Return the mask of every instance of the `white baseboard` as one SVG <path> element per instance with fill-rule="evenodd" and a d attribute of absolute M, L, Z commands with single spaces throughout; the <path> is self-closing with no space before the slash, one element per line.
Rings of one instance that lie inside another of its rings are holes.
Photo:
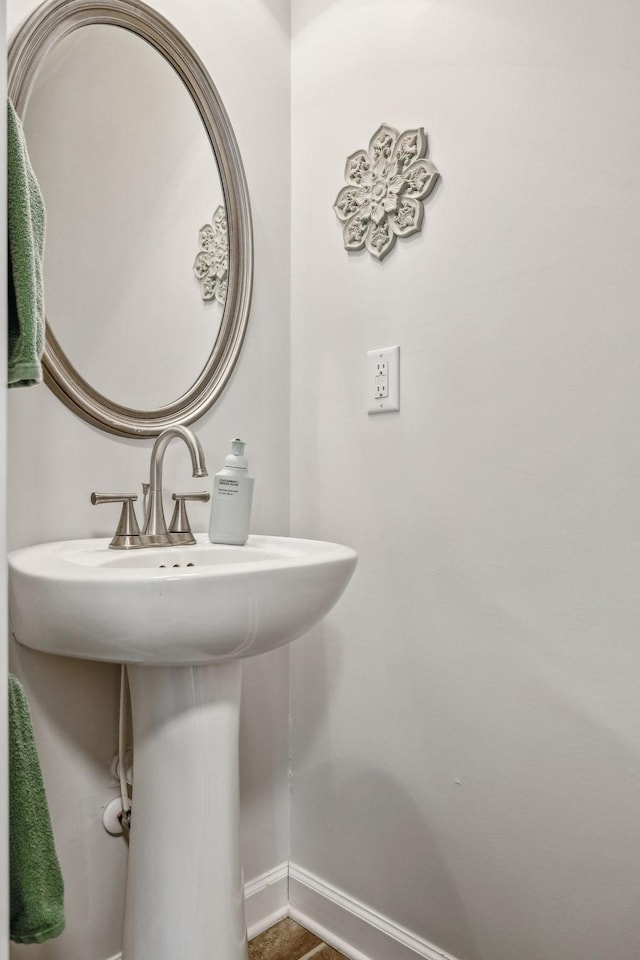
<path fill-rule="evenodd" d="M 245 884 L 245 906 L 249 940 L 288 915 L 289 862 L 284 860 L 281 864 Z"/>
<path fill-rule="evenodd" d="M 296 864 L 289 863 L 289 915 L 294 919 L 351 960 L 450 960 L 455 958 L 332 886 Z"/>
<path fill-rule="evenodd" d="M 368 907 L 300 866 L 286 861 L 245 884 L 245 904 L 249 940 L 288 915 L 351 960 L 456 960 L 456 958 Z M 108 960 L 123 960 L 120 952 Z"/>

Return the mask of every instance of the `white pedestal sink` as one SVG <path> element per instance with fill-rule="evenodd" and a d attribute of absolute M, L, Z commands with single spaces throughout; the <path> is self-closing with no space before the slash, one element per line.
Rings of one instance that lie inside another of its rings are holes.
<path fill-rule="evenodd" d="M 306 632 L 332 608 L 349 582 L 358 558 L 352 549 L 335 544 L 286 538 L 252 536 L 245 547 L 214 545 L 201 535 L 196 546 L 109 551 L 108 540 L 63 541 L 17 550 L 9 555 L 11 621 L 18 642 L 46 653 L 128 664 L 133 709 L 135 781 L 126 902 L 123 960 L 212 960 L 247 960 L 247 943 L 239 837 L 238 732 L 242 658 L 259 654 L 287 643 Z"/>

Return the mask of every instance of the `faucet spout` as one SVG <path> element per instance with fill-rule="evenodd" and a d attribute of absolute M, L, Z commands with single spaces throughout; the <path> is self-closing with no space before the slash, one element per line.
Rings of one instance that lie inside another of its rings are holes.
<path fill-rule="evenodd" d="M 182 438 L 188 449 L 191 457 L 193 477 L 208 476 L 203 449 L 199 440 L 191 430 L 182 426 L 173 426 L 164 430 L 157 438 L 152 449 L 150 465 L 150 480 L 147 507 L 142 535 L 146 546 L 160 546 L 171 545 L 173 542 L 168 531 L 163 507 L 162 490 L 163 465 L 166 448 L 174 438 Z"/>

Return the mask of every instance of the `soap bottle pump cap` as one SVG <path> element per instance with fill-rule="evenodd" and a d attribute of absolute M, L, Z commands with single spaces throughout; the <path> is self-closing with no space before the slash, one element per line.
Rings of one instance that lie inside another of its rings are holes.
<path fill-rule="evenodd" d="M 238 438 L 231 441 L 231 448 L 232 452 L 225 458 L 225 463 L 226 465 L 236 469 L 247 469 L 248 465 L 247 459 L 244 455 L 244 450 L 247 443 Z"/>

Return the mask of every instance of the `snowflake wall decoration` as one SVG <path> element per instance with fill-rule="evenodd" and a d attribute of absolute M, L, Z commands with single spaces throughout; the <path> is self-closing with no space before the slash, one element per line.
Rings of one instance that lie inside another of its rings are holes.
<path fill-rule="evenodd" d="M 405 130 L 401 135 L 392 127 L 382 124 L 370 140 L 368 150 L 358 150 L 347 158 L 345 171 L 346 187 L 341 188 L 334 205 L 335 213 L 344 224 L 343 233 L 345 249 L 355 251 L 365 247 L 377 260 L 382 260 L 393 247 L 398 237 L 407 237 L 420 231 L 422 225 L 424 210 L 422 203 L 433 190 L 439 174 L 433 162 L 426 158 L 427 138 L 423 128 Z"/>
<path fill-rule="evenodd" d="M 206 224 L 199 230 L 199 250 L 193 266 L 194 273 L 200 284 L 202 299 L 206 301 L 216 300 L 224 305 L 226 299 L 228 276 L 228 241 L 226 212 L 223 206 L 218 206 L 213 215 L 211 224 Z"/>

